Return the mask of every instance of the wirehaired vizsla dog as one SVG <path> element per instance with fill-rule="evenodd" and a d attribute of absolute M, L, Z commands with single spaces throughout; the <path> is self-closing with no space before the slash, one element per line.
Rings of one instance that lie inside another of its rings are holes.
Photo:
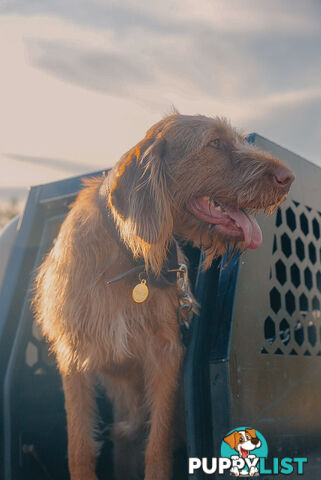
<path fill-rule="evenodd" d="M 258 211 L 273 212 L 286 196 L 294 177 L 290 170 L 277 159 L 251 145 L 224 119 L 182 115 L 175 113 L 163 119 L 148 131 L 145 138 L 124 155 L 106 177 L 94 178 L 86 182 L 62 225 L 54 246 L 41 265 L 36 278 L 35 306 L 36 318 L 56 357 L 63 382 L 68 430 L 68 457 L 71 480 L 94 480 L 97 446 L 94 441 L 95 413 L 94 384 L 97 376 L 103 383 L 114 410 L 114 470 L 116 480 L 134 480 L 143 468 L 145 480 L 171 480 L 173 423 L 183 351 L 178 320 L 178 311 L 182 292 L 175 272 L 183 255 L 177 241 L 191 243 L 205 251 L 204 267 L 208 268 L 214 257 L 231 249 L 255 249 L 262 243 L 262 234 L 254 215 Z"/>

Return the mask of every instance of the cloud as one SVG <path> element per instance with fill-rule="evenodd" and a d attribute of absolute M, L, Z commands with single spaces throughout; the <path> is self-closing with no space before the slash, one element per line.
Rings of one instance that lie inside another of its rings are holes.
<path fill-rule="evenodd" d="M 308 38 L 300 41 L 294 37 L 283 39 L 273 37 L 265 40 L 258 40 L 254 43 L 247 37 L 228 36 L 211 30 L 204 30 L 201 35 L 163 36 L 153 35 L 146 44 L 146 36 L 136 33 L 134 43 L 132 38 L 126 38 L 116 42 L 112 38 L 108 38 L 103 46 L 86 45 L 81 38 L 78 43 L 75 36 L 69 41 L 67 27 L 64 34 L 66 39 L 26 38 L 25 44 L 31 63 L 35 66 L 64 80 L 81 86 L 110 94 L 133 96 L 146 105 L 154 104 L 156 109 L 168 101 L 168 94 L 179 92 L 186 96 L 210 96 L 226 100 L 233 98 L 237 101 L 245 97 L 266 95 L 276 91 L 280 93 L 293 89 L 312 87 L 321 76 L 321 61 L 317 55 L 317 44 L 314 38 Z M 300 58 L 300 68 L 298 68 L 298 58 Z"/>
<path fill-rule="evenodd" d="M 313 97 L 303 100 L 277 104 L 262 116 L 251 122 L 258 132 L 287 148 L 310 160 L 312 160 L 321 165 L 320 150 L 321 126 L 321 118 L 320 114 L 321 108 L 321 93 L 318 97 Z"/>
<path fill-rule="evenodd" d="M 68 160 L 61 159 L 55 158 L 50 158 L 26 155 L 21 154 L 9 153 L 3 153 L 2 156 L 27 164 L 34 164 L 34 165 L 47 167 L 61 171 L 70 172 L 76 174 L 78 174 L 92 171 L 93 165 L 89 164 L 79 163 Z"/>
<path fill-rule="evenodd" d="M 230 0 L 226 3 L 219 0 L 165 0 L 157 3 L 144 0 L 8 0 L 2 2 L 0 8 L 0 54 L 2 58 L 2 82 L 5 86 L 0 93 L 0 100 L 6 115 L 0 113 L 1 151 L 18 152 L 10 157 L 15 168 L 12 182 L 32 162 L 39 177 L 23 181 L 39 182 L 62 176 L 64 172 L 76 173 L 114 163 L 124 151 L 141 138 L 148 126 L 167 112 L 173 102 L 182 113 L 197 113 L 226 115 L 238 126 L 254 130 L 315 161 L 319 161 L 320 131 L 317 109 L 320 99 L 319 79 L 321 75 L 320 40 L 320 3 L 316 0 L 269 0 Z M 78 170 L 77 162 L 83 159 L 83 170 Z"/>
<path fill-rule="evenodd" d="M 173 33 L 180 34 L 198 30 L 206 25 L 216 31 L 247 34 L 252 33 L 259 35 L 274 32 L 288 33 L 296 30 L 297 35 L 319 31 L 319 24 L 318 17 L 320 10 L 317 0 L 282 0 L 272 0 L 268 2 L 255 0 L 230 0 L 226 3 L 219 0 L 175 0 L 165 0 L 156 3 L 145 0 L 122 0 L 121 3 L 115 0 L 79 0 L 75 1 L 57 0 L 3 0 L 0 12 L 4 14 L 35 15 L 54 15 L 75 23 L 102 29 L 113 29 L 121 34 L 130 30 L 142 29 L 149 33 Z"/>
<path fill-rule="evenodd" d="M 125 1 L 121 3 L 114 1 L 80 0 L 74 1 L 57 0 L 53 1 L 49 0 L 9 0 L 3 2 L 0 9 L 0 13 L 9 15 L 15 14 L 29 16 L 42 15 L 59 17 L 70 22 L 98 29 L 106 30 L 111 29 L 116 31 L 120 34 L 128 30 L 135 30 L 139 28 L 153 32 L 158 32 L 167 33 L 177 28 L 177 23 L 168 16 L 167 21 L 148 8 L 148 2 L 137 2 L 136 5 Z"/>
<path fill-rule="evenodd" d="M 27 47 L 32 64 L 53 74 L 63 79 L 77 84 L 82 86 L 111 94 L 116 93 L 129 94 L 132 90 L 133 85 L 140 84 L 145 84 L 153 80 L 153 76 L 144 66 L 143 62 L 138 58 L 127 57 L 120 52 L 110 52 L 95 48 L 82 47 L 67 41 L 47 41 L 43 40 L 29 39 L 27 42 Z"/>
<path fill-rule="evenodd" d="M 56 26 L 56 38 L 42 30 L 41 35 L 26 38 L 25 45 L 32 64 L 62 79 L 84 87 L 111 94 L 124 95 L 133 94 L 149 108 L 152 104 L 156 109 L 168 99 L 168 93 L 180 91 L 185 95 L 209 95 L 226 98 L 249 96 L 296 88 L 305 88 L 321 76 L 321 59 L 317 52 L 321 34 L 318 19 L 321 11 L 314 0 L 307 0 L 303 7 L 299 0 L 262 2 L 244 0 L 241 5 L 235 0 L 223 3 L 215 0 L 195 2 L 178 0 L 175 5 L 169 0 L 151 6 L 147 1 L 132 1 L 114 2 L 79 0 L 76 7 L 74 3 L 62 1 L 11 0 L 3 11 L 31 15 L 45 15 L 42 20 L 38 16 L 38 23 L 51 25 L 49 19 L 62 18 L 61 27 Z M 75 24 L 88 28 L 75 34 Z M 93 36 L 102 38 L 98 45 L 91 44 Z"/>

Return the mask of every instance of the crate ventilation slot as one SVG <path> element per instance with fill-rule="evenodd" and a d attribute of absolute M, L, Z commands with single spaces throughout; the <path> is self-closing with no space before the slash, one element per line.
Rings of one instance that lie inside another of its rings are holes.
<path fill-rule="evenodd" d="M 44 375 L 49 373 L 55 366 L 55 361 L 52 355 L 49 355 L 47 343 L 41 337 L 38 327 L 33 320 L 31 334 L 29 340 L 27 341 L 25 353 L 25 365 L 29 370 L 31 374 L 36 375 Z"/>
<path fill-rule="evenodd" d="M 276 212 L 275 231 L 273 242 L 269 295 L 270 311 L 264 322 L 264 345 L 261 352 L 265 354 L 288 355 L 321 356 L 321 252 L 321 212 L 289 200 Z"/>

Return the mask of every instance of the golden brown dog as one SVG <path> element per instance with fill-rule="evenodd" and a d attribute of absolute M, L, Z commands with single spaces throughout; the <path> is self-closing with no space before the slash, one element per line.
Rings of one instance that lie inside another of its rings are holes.
<path fill-rule="evenodd" d="M 261 242 L 261 231 L 252 213 L 262 210 L 272 212 L 284 199 L 294 178 L 290 170 L 271 155 L 251 146 L 225 119 L 181 115 L 176 113 L 165 118 L 150 129 L 143 140 L 121 158 L 106 178 L 96 178 L 85 182 L 86 187 L 78 196 L 62 226 L 54 246 L 44 261 L 37 275 L 35 302 L 36 317 L 55 354 L 63 382 L 68 430 L 68 457 L 71 480 L 94 480 L 97 447 L 93 439 L 95 420 L 94 382 L 97 375 L 101 378 L 114 408 L 114 439 L 115 475 L 118 480 L 135 479 L 143 462 L 145 466 L 145 480 L 169 480 L 171 476 L 173 422 L 179 375 L 183 353 L 177 316 L 179 296 L 177 284 L 157 276 L 166 268 L 169 252 L 173 250 L 174 238 L 191 243 L 203 249 L 206 255 L 205 268 L 210 265 L 214 256 L 222 254 L 229 248 L 257 248 Z M 140 304 L 133 301 L 132 290 L 143 281 L 147 281 L 150 296 Z M 140 260 L 145 264 L 144 272 L 135 269 Z M 107 281 L 117 278 L 115 282 L 108 285 Z"/>

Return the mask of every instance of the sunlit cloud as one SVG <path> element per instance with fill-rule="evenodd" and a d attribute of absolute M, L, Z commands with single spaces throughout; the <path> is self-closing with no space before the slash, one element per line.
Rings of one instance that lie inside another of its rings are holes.
<path fill-rule="evenodd" d="M 80 0 L 76 3 L 64 1 L 11 0 L 2 2 L 0 8 L 0 59 L 1 63 L 0 118 L 0 188 L 5 185 L 14 187 L 56 180 L 68 176 L 110 166 L 116 162 L 120 155 L 141 138 L 149 126 L 169 111 L 172 103 L 183 113 L 198 113 L 227 116 L 238 126 L 249 131 L 256 131 L 316 162 L 321 162 L 319 155 L 321 126 L 317 110 L 321 100 L 320 78 L 321 74 L 321 61 L 319 53 L 321 6 L 316 0 L 283 0 L 251 0 L 222 2 L 217 0 L 182 0 L 153 3 L 142 0 L 107 1 L 99 0 Z"/>

